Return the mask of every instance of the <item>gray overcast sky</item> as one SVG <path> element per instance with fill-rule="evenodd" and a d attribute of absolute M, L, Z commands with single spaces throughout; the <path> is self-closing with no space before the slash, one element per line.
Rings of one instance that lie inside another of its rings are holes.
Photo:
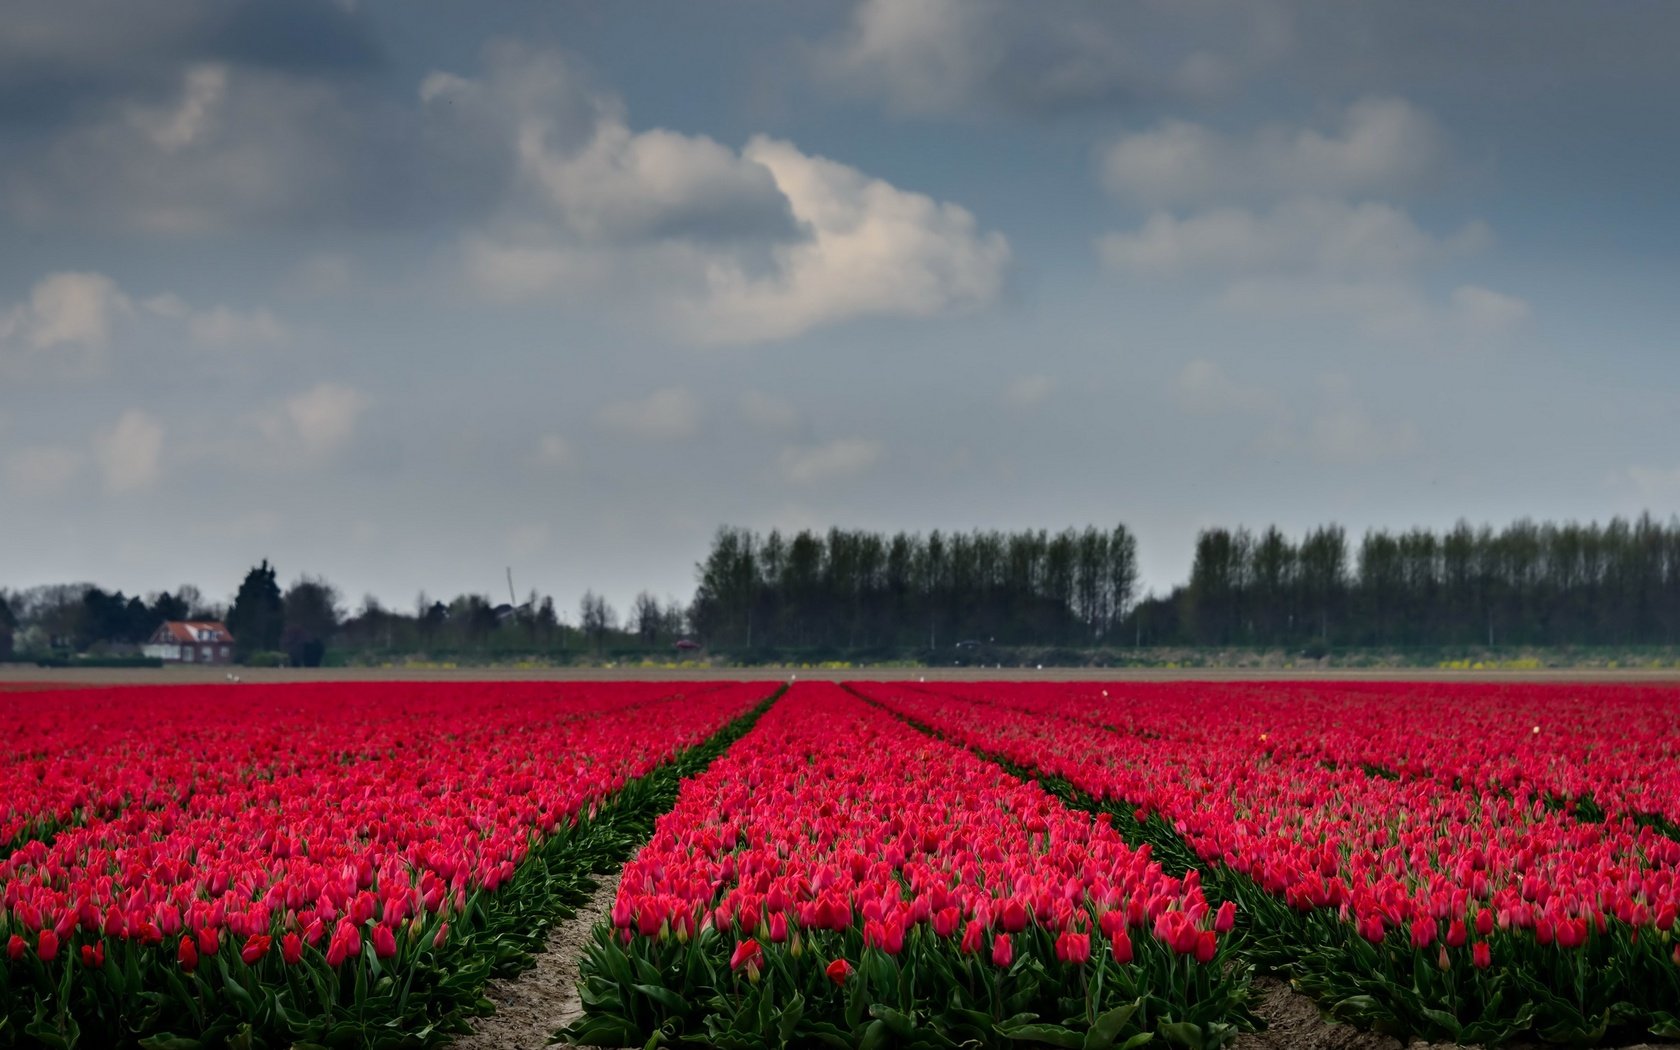
<path fill-rule="evenodd" d="M 716 525 L 953 529 L 1129 523 L 1139 535 L 1146 583 L 1161 590 L 1185 576 L 1195 529 L 1212 524 L 1402 526 L 1680 511 L 1680 135 L 1680 4 L 1115 2 L 924 0 L 729 5 L 162 0 L 147 5 L 13 0 L 0 40 L 0 585 L 90 580 L 135 593 L 191 583 L 224 597 L 258 558 L 405 606 L 417 592 L 502 591 L 504 566 L 569 609 L 587 586 L 623 605 L 640 588 L 684 598 Z"/>

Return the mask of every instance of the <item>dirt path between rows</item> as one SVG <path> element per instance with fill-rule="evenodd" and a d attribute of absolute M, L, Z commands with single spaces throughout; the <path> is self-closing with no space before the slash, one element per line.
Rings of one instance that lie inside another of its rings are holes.
<path fill-rule="evenodd" d="M 607 919 L 616 896 L 620 873 L 617 869 L 600 877 L 599 887 L 571 918 L 551 929 L 545 950 L 535 957 L 535 966 L 514 978 L 495 981 L 485 990 L 485 997 L 496 1005 L 496 1013 L 473 1019 L 473 1032 L 449 1043 L 451 1050 L 541 1050 L 549 1046 L 554 1033 L 582 1016 L 583 1008 L 577 985 L 583 950 L 594 925 Z"/>
<path fill-rule="evenodd" d="M 1293 990 L 1286 982 L 1274 977 L 1257 977 L 1254 982 L 1254 1012 L 1268 1023 L 1267 1030 L 1239 1035 L 1232 1050 L 1468 1050 L 1452 1043 L 1429 1043 L 1419 1039 L 1406 1044 L 1397 1039 L 1323 1018 L 1312 998 Z M 1505 1045 L 1501 1050 L 1544 1050 L 1534 1044 L 1520 1042 Z M 1661 1050 L 1650 1044 L 1640 1043 L 1620 1050 Z M 1467 1049 L 1475 1050 L 1475 1043 Z"/>

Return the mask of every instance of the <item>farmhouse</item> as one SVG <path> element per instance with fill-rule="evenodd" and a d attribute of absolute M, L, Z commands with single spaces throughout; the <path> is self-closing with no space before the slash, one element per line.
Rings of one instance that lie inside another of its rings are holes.
<path fill-rule="evenodd" d="M 165 621 L 157 629 L 142 648 L 143 655 L 171 662 L 221 664 L 232 663 L 234 639 L 224 624 L 216 621 Z"/>

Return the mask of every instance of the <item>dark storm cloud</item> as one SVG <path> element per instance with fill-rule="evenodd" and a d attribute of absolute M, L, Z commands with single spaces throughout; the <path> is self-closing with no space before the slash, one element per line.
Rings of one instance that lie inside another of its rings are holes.
<path fill-rule="evenodd" d="M 384 53 L 370 31 L 366 19 L 329 0 L 260 0 L 233 5 L 218 5 L 206 30 L 209 55 L 285 71 L 330 74 L 362 73 L 379 68 Z"/>
<path fill-rule="evenodd" d="M 1033 119 L 1216 96 L 1276 59 L 1289 45 L 1288 13 L 1272 3 L 1095 4 L 1062 0 L 1026 5 L 994 0 L 867 0 L 857 6 L 849 27 L 823 43 L 815 69 L 822 78 L 855 95 L 881 101 L 892 111 L 916 117 L 1001 114 Z"/>
<path fill-rule="evenodd" d="M 171 90 L 183 65 L 198 62 L 223 62 L 297 74 L 348 75 L 377 69 L 383 55 L 364 18 L 324 0 L 267 0 L 246 4 L 228 4 L 199 0 L 164 0 L 147 4 L 100 3 L 95 0 L 22 0 L 7 5 L 0 40 L 0 126 L 52 128 L 80 109 L 122 99 L 155 97 Z"/>
<path fill-rule="evenodd" d="M 1189 105 L 1244 98 L 1252 90 L 1429 90 L 1449 86 L 1515 97 L 1567 83 L 1604 86 L 1673 83 L 1675 39 L 1680 38 L 1680 6 L 1655 0 L 1612 5 L 1510 0 L 1475 4 L 1438 0 L 1402 4 L 1335 0 L 1212 0 L 1184 3 L 1095 3 L 1061 0 L 1025 5 L 993 0 L 862 0 L 846 29 L 821 42 L 814 68 L 820 79 L 898 114 L 917 117 L 1000 116 L 1034 119 L 1086 113 L 1130 113 L 1155 105 Z"/>

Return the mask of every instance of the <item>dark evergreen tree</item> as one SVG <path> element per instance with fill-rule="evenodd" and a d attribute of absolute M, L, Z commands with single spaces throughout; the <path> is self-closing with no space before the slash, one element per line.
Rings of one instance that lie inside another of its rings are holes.
<path fill-rule="evenodd" d="M 226 625 L 234 637 L 236 657 L 242 661 L 248 660 L 253 653 L 279 651 L 285 624 L 284 606 L 275 571 L 265 559 L 260 565 L 250 570 L 240 585 L 232 608 L 226 618 Z"/>

